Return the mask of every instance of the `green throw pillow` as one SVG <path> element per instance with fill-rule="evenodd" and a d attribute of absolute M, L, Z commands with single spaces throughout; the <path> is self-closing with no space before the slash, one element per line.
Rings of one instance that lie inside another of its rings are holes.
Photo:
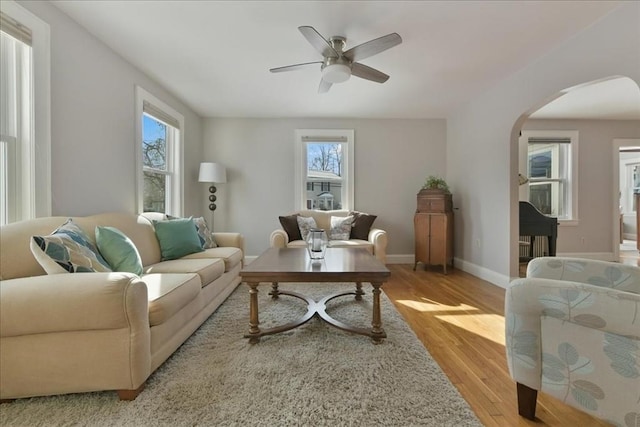
<path fill-rule="evenodd" d="M 126 235 L 116 228 L 105 226 L 98 226 L 95 232 L 97 245 L 101 254 L 109 264 L 113 271 L 122 272 L 129 272 L 137 275 L 141 275 L 143 271 L 142 261 L 139 253 L 133 242 Z"/>
<path fill-rule="evenodd" d="M 203 251 L 203 250 L 196 228 L 195 224 L 192 218 L 176 219 L 164 221 L 154 221 L 155 232 L 161 248 L 162 260 L 170 260 L 179 258 L 189 254 Z"/>

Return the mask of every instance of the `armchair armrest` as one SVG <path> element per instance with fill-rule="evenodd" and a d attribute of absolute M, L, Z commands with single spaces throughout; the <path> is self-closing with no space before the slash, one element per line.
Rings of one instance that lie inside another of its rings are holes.
<path fill-rule="evenodd" d="M 225 247 L 235 247 L 240 249 L 244 252 L 244 237 L 242 234 L 233 232 L 214 232 L 212 234 L 218 246 Z"/>
<path fill-rule="evenodd" d="M 543 278 L 587 283 L 591 285 L 640 294 L 640 269 L 634 266 L 596 260 L 583 259 L 564 257 L 541 257 L 532 259 L 527 268 L 527 278 Z"/>
<path fill-rule="evenodd" d="M 0 281 L 0 337 L 6 337 L 57 332 L 84 331 L 129 328 L 136 331 L 149 329 L 147 290 L 146 284 L 136 275 L 128 273 L 78 273 L 47 275 Z"/>
<path fill-rule="evenodd" d="M 287 247 L 289 241 L 287 233 L 282 229 L 276 229 L 271 233 L 270 238 L 270 247 L 283 248 Z"/>
<path fill-rule="evenodd" d="M 375 228 L 371 228 L 369 232 L 368 237 L 368 241 L 373 244 L 374 248 L 374 253 L 376 257 L 384 264 L 386 263 L 386 248 L 388 243 L 387 232 L 384 230 Z"/>
<path fill-rule="evenodd" d="M 537 390 L 541 388 L 542 350 L 542 317 L 553 318 L 586 328 L 625 337 L 637 337 L 640 320 L 638 313 L 640 306 L 640 295 L 584 283 L 540 278 L 515 279 L 507 289 L 505 297 L 506 347 L 508 365 L 512 377 L 519 382 Z"/>

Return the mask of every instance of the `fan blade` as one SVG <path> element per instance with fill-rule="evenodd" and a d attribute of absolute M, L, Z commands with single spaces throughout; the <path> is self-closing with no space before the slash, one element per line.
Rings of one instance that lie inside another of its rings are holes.
<path fill-rule="evenodd" d="M 392 33 L 387 35 L 364 43 L 354 47 L 344 52 L 344 56 L 354 62 L 364 59 L 384 51 L 401 43 L 403 39 L 396 33 Z"/>
<path fill-rule="evenodd" d="M 301 26 L 297 28 L 309 42 L 317 51 L 321 53 L 323 57 L 328 58 L 326 57 L 338 58 L 339 55 L 326 39 L 319 34 L 313 27 L 309 26 Z"/>
<path fill-rule="evenodd" d="M 324 93 L 328 92 L 332 85 L 333 84 L 323 79 L 322 78 L 318 89 L 318 93 Z"/>
<path fill-rule="evenodd" d="M 270 69 L 270 72 L 275 73 L 279 72 L 292 71 L 304 68 L 309 65 L 317 64 L 321 64 L 324 62 L 320 61 L 316 61 L 312 62 L 304 63 L 280 67 Z"/>
<path fill-rule="evenodd" d="M 359 63 L 352 63 L 352 75 L 365 79 L 380 83 L 386 82 L 389 78 L 389 76 L 375 69 Z"/>

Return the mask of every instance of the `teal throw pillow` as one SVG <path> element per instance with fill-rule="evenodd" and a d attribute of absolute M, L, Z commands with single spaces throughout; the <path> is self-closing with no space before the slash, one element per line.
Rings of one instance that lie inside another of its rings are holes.
<path fill-rule="evenodd" d="M 101 254 L 109 264 L 113 271 L 122 272 L 129 272 L 137 275 L 141 275 L 143 271 L 142 261 L 139 252 L 129 237 L 116 228 L 107 226 L 98 226 L 95 232 L 97 245 Z"/>
<path fill-rule="evenodd" d="M 170 260 L 179 258 L 189 254 L 203 251 L 203 250 L 196 228 L 195 224 L 192 218 L 176 219 L 164 221 L 154 221 L 156 235 L 160 245 L 161 250 L 162 260 Z"/>

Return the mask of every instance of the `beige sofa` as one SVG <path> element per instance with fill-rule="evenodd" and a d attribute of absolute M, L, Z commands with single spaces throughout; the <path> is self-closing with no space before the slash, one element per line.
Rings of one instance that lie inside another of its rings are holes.
<path fill-rule="evenodd" d="M 3 226 L 0 231 L 0 317 L 0 400 L 35 396 L 106 390 L 117 390 L 121 400 L 133 400 L 142 389 L 146 380 L 222 303 L 240 282 L 239 274 L 243 261 L 243 237 L 237 233 L 213 233 L 219 247 L 192 254 L 177 260 L 161 261 L 161 251 L 151 219 L 165 219 L 161 213 L 138 215 L 118 213 L 109 213 L 72 219 L 92 238 L 98 225 L 118 228 L 133 241 L 141 256 L 144 272 L 140 277 L 131 273 L 67 273 L 47 275 L 31 253 L 29 243 L 32 235 L 48 235 L 66 221 L 66 217 L 41 218 Z"/>
<path fill-rule="evenodd" d="M 328 243 L 330 247 L 361 247 L 365 248 L 379 260 L 384 264 L 386 260 L 387 234 L 386 231 L 376 228 L 371 228 L 369 232 L 367 240 L 354 239 L 344 240 L 332 240 Z M 311 210 L 303 210 L 293 213 L 305 217 L 313 217 L 318 227 L 328 231 L 331 227 L 331 216 L 347 217 L 350 211 L 345 210 L 331 210 L 327 211 Z M 288 234 L 282 229 L 275 229 L 270 236 L 270 246 L 279 248 L 292 247 L 305 247 L 306 243 L 302 240 L 289 241 Z"/>

